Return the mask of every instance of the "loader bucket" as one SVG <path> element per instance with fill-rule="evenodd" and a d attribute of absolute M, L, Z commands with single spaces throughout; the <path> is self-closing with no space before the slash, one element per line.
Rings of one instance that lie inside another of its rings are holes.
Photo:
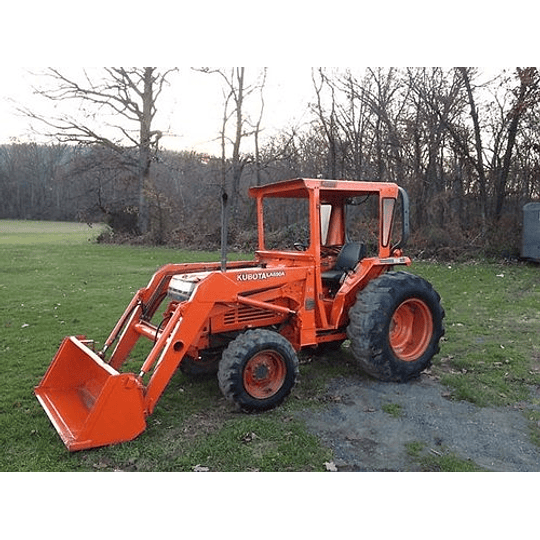
<path fill-rule="evenodd" d="M 64 339 L 54 359 L 40 383 L 35 389 L 35 394 L 67 448 L 71 451 L 86 449 L 131 440 L 141 433 L 146 427 L 143 396 L 143 386 L 132 373 L 120 373 L 107 364 L 78 338 L 72 336 Z"/>

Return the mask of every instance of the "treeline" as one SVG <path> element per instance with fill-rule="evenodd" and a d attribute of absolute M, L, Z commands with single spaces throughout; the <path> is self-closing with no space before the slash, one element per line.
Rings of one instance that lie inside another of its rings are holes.
<path fill-rule="evenodd" d="M 313 69 L 313 99 L 309 106 L 309 121 L 303 126 L 283 129 L 277 136 L 234 160 L 186 152 L 160 151 L 152 163 L 146 193 L 150 214 L 150 230 L 143 238 L 137 231 L 138 187 L 129 150 L 123 155 L 98 145 L 44 145 L 16 143 L 0 147 L 0 218 L 106 221 L 112 226 L 114 242 L 125 240 L 207 248 L 219 245 L 221 190 L 234 188 L 238 198 L 230 218 L 231 243 L 246 249 L 253 244 L 254 208 L 247 196 L 248 186 L 296 177 L 318 177 L 397 182 L 408 190 L 412 207 L 412 246 L 418 254 L 445 256 L 483 253 L 519 255 L 523 203 L 540 199 L 540 133 L 538 129 L 540 79 L 536 68 L 523 68 L 497 73 L 490 78 L 473 68 L 368 69 L 358 75 L 348 70 Z M 285 228 L 292 217 L 279 216 Z"/>

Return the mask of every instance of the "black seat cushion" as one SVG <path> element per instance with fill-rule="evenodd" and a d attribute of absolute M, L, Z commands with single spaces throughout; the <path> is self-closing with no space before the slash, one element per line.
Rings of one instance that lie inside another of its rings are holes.
<path fill-rule="evenodd" d="M 352 271 L 361 259 L 366 256 L 366 247 L 363 243 L 353 242 L 344 245 L 341 250 L 337 258 L 336 263 L 333 269 L 322 273 L 323 280 L 338 283 L 340 282 L 345 273 Z"/>

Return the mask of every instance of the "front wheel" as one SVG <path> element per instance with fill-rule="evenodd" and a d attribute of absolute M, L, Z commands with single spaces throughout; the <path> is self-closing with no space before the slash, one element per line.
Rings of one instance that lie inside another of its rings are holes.
<path fill-rule="evenodd" d="M 417 276 L 403 272 L 389 272 L 370 282 L 358 295 L 356 303 L 349 312 L 350 323 L 347 330 L 353 355 L 363 370 L 378 379 L 386 381 L 404 382 L 419 376 L 422 371 L 429 367 L 433 356 L 439 352 L 439 340 L 444 334 L 443 320 L 444 311 L 440 303 L 440 296 L 427 281 Z"/>
<path fill-rule="evenodd" d="M 232 341 L 224 352 L 218 369 L 218 382 L 223 395 L 230 401 L 234 402 L 241 409 L 248 412 L 268 410 L 281 404 L 293 388 L 298 374 L 298 359 L 296 353 L 289 341 L 278 333 L 264 329 L 258 329 L 245 332 Z"/>

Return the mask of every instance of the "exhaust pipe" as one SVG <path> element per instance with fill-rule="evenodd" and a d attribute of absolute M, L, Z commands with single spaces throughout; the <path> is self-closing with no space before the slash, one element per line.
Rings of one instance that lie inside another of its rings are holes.
<path fill-rule="evenodd" d="M 222 188 L 221 203 L 221 268 L 221 272 L 225 272 L 227 263 L 227 256 L 228 248 L 227 244 L 228 240 L 228 195 L 224 188 Z"/>

